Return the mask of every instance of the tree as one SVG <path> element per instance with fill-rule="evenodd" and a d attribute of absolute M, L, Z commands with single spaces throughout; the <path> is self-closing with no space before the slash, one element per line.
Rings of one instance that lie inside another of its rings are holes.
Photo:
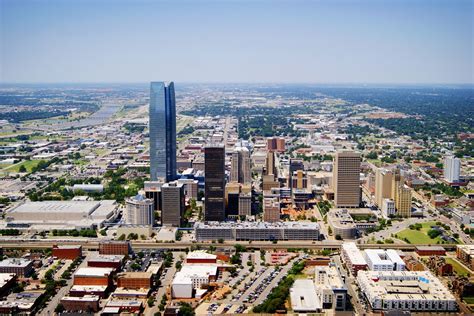
<path fill-rule="evenodd" d="M 27 170 L 25 166 L 23 165 L 22 164 L 19 168 L 19 172 L 22 173 L 28 172 L 27 171 Z"/>
<path fill-rule="evenodd" d="M 178 316 L 194 316 L 195 314 L 194 310 L 190 304 L 186 303 L 181 303 L 181 305 L 178 311 Z"/>
<path fill-rule="evenodd" d="M 56 306 L 55 311 L 55 313 L 61 313 L 65 310 L 64 306 L 60 303 Z"/>

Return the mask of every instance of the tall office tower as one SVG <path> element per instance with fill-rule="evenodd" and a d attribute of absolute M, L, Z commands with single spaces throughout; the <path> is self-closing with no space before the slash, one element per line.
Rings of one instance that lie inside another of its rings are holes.
<path fill-rule="evenodd" d="M 389 170 L 381 168 L 376 169 L 375 184 L 375 201 L 378 207 L 381 209 L 383 204 L 384 199 L 391 198 L 392 192 L 392 172 Z"/>
<path fill-rule="evenodd" d="M 182 183 L 184 185 L 184 189 L 186 198 L 196 200 L 198 196 L 199 187 L 199 183 L 198 180 L 190 179 L 177 179 L 178 183 Z"/>
<path fill-rule="evenodd" d="M 241 191 L 239 197 L 239 216 L 250 216 L 251 214 L 251 207 L 252 189 L 251 184 L 246 184 L 241 186 Z"/>
<path fill-rule="evenodd" d="M 397 193 L 397 199 L 395 202 L 396 206 L 397 214 L 403 217 L 411 217 L 412 195 L 411 189 L 407 186 L 402 184 L 398 186 Z"/>
<path fill-rule="evenodd" d="M 452 183 L 459 182 L 460 178 L 460 159 L 453 156 L 446 156 L 444 160 L 444 177 L 447 182 Z"/>
<path fill-rule="evenodd" d="M 161 189 L 162 195 L 162 208 L 161 217 L 163 226 L 174 226 L 178 227 L 181 226 L 185 207 L 185 202 L 184 185 L 176 181 L 172 181 L 163 185 Z"/>
<path fill-rule="evenodd" d="M 236 147 L 232 153 L 231 170 L 231 179 L 230 177 L 231 182 L 237 182 L 242 184 L 251 183 L 250 160 L 250 153 L 247 147 Z"/>
<path fill-rule="evenodd" d="M 126 200 L 127 212 L 126 223 L 134 225 L 154 225 L 154 200 L 145 198 L 143 195 L 137 195 L 136 197 L 130 198 Z"/>
<path fill-rule="evenodd" d="M 234 217 L 238 215 L 239 215 L 239 199 L 241 188 L 241 184 L 236 182 L 231 182 L 226 184 L 225 189 L 225 195 L 226 213 L 226 217 Z"/>
<path fill-rule="evenodd" d="M 263 197 L 263 220 L 266 222 L 276 222 L 280 221 L 280 204 L 278 198 L 278 197 L 273 196 Z"/>
<path fill-rule="evenodd" d="M 156 211 L 161 210 L 161 188 L 163 184 L 163 182 L 157 181 L 145 181 L 144 184 L 144 189 L 146 198 L 151 199 L 154 201 L 154 210 Z"/>
<path fill-rule="evenodd" d="M 285 152 L 285 140 L 284 138 L 276 137 L 269 137 L 271 138 L 267 138 L 267 150 L 270 151 L 276 151 L 281 153 Z"/>
<path fill-rule="evenodd" d="M 333 186 L 334 190 L 336 207 L 359 207 L 361 195 L 360 184 L 360 162 L 361 164 L 360 154 L 350 151 L 345 151 L 336 153 L 333 170 Z"/>
<path fill-rule="evenodd" d="M 265 175 L 272 175 L 277 176 L 277 173 L 275 163 L 275 155 L 273 151 L 268 151 L 267 153 L 265 171 Z"/>
<path fill-rule="evenodd" d="M 168 83 L 162 82 L 152 82 L 150 88 L 149 125 L 150 151 L 150 173 L 152 182 L 160 179 L 167 182 L 174 180 L 176 177 L 176 111 L 174 85 L 173 82 Z"/>
<path fill-rule="evenodd" d="M 293 173 L 292 178 L 291 188 L 294 189 L 306 189 L 308 186 L 308 180 L 306 174 L 303 170 L 298 170 Z"/>
<path fill-rule="evenodd" d="M 404 184 L 404 179 L 399 168 L 398 170 L 398 168 L 394 170 L 392 176 L 391 195 L 391 199 L 395 201 L 395 204 L 397 200 L 398 190 L 399 186 Z"/>
<path fill-rule="evenodd" d="M 221 145 L 212 145 L 210 146 L 206 146 L 204 151 L 205 161 L 205 221 L 221 221 L 225 220 L 225 148 Z"/>

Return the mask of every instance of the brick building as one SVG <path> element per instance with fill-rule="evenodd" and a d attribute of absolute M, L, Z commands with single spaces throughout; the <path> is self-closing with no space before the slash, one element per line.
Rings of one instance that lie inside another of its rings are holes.
<path fill-rule="evenodd" d="M 105 241 L 99 243 L 99 254 L 110 255 L 129 255 L 131 251 L 131 247 L 129 242 L 127 241 Z"/>
<path fill-rule="evenodd" d="M 122 266 L 125 256 L 123 255 L 98 255 L 94 257 L 90 259 L 89 259 L 87 263 L 88 267 L 107 268 L 112 268 L 117 271 L 121 270 Z"/>
<path fill-rule="evenodd" d="M 111 286 L 113 283 L 112 276 L 113 272 L 113 268 L 93 268 L 87 267 L 89 268 L 79 268 L 74 275 L 74 280 L 73 284 L 77 285 L 106 286 Z"/>
<path fill-rule="evenodd" d="M 80 257 L 82 257 L 82 246 L 80 245 L 61 245 L 63 246 L 54 245 L 52 249 L 52 256 L 58 259 L 65 259 L 74 260 Z"/>
<path fill-rule="evenodd" d="M 208 253 L 204 251 L 195 251 L 188 253 L 188 254 L 186 258 L 186 263 L 191 264 L 196 263 L 200 264 L 207 263 L 214 263 L 214 265 L 217 261 L 217 256 L 213 254 Z"/>
<path fill-rule="evenodd" d="M 152 285 L 152 273 L 148 272 L 126 272 L 118 274 L 117 279 L 117 286 L 122 288 L 133 289 L 150 289 Z"/>
<path fill-rule="evenodd" d="M 86 295 L 82 297 L 65 296 L 61 299 L 61 303 L 67 312 L 72 312 L 82 312 L 80 311 L 89 312 L 98 312 L 99 306 L 100 297 L 96 295 Z"/>
<path fill-rule="evenodd" d="M 34 271 L 33 266 L 33 262 L 34 261 L 21 258 L 9 258 L 0 262 L 0 273 L 14 273 L 19 277 L 26 277 L 28 276 Z"/>
<path fill-rule="evenodd" d="M 446 250 L 441 246 L 417 246 L 415 250 L 418 255 L 421 256 L 445 256 L 446 254 Z"/>

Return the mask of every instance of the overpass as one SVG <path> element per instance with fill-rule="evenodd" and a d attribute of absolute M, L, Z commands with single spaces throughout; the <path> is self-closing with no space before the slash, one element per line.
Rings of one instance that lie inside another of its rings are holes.
<path fill-rule="evenodd" d="M 133 249 L 161 249 L 181 251 L 193 247 L 208 248 L 211 246 L 222 248 L 232 249 L 237 243 L 242 245 L 249 249 L 259 250 L 260 249 L 303 249 L 322 250 L 326 249 L 331 250 L 339 250 L 342 243 L 341 241 L 316 241 L 312 242 L 302 241 L 281 241 L 275 244 L 270 242 L 249 241 L 240 241 L 220 243 L 190 242 L 171 242 L 165 243 L 161 242 L 141 241 L 131 241 L 131 245 Z M 23 239 L 19 240 L 0 240 L 0 247 L 7 249 L 42 249 L 51 248 L 55 245 L 82 245 L 84 250 L 98 250 L 99 246 L 99 240 L 95 239 L 47 239 L 43 240 L 31 239 Z M 412 244 L 396 243 L 392 244 L 358 244 L 359 249 L 393 249 L 409 251 L 414 251 L 416 246 L 434 246 L 429 244 L 420 244 L 416 245 Z M 452 251 L 456 249 L 456 244 L 436 244 L 435 246 L 440 246 L 444 248 L 448 251 Z"/>

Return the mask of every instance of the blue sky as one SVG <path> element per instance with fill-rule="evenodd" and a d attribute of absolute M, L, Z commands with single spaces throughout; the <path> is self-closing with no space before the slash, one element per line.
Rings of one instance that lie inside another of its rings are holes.
<path fill-rule="evenodd" d="M 473 46 L 473 1 L 444 0 L 389 0 L 263 1 L 228 0 L 216 1 L 194 1 L 52 0 L 45 1 L 0 0 L 0 82 L 145 82 L 155 80 L 170 80 L 185 82 L 299 82 L 322 83 L 474 83 Z"/>

